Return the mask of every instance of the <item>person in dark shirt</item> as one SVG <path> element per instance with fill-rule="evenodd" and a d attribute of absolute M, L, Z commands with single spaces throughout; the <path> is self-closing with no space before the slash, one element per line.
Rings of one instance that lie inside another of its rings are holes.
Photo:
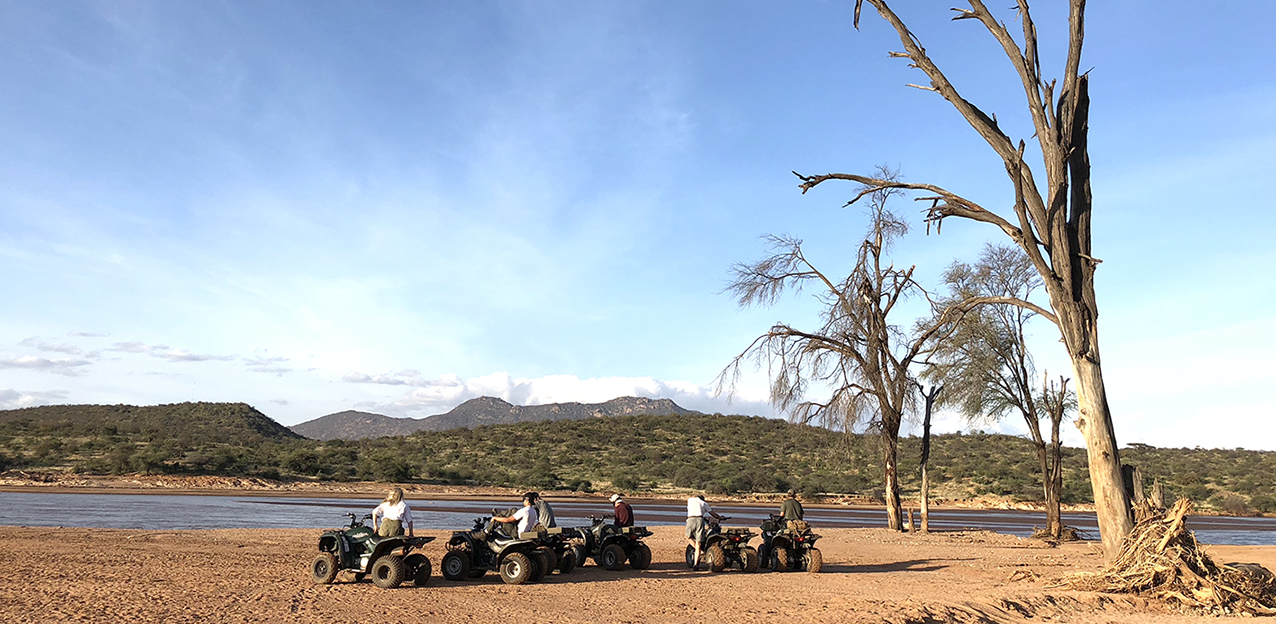
<path fill-rule="evenodd" d="M 803 520 L 804 512 L 802 505 L 796 498 L 796 494 L 794 490 L 790 489 L 782 503 L 781 511 L 785 521 Z"/>
<path fill-rule="evenodd" d="M 612 495 L 610 499 L 614 506 L 614 525 L 617 527 L 624 527 L 633 526 L 634 520 L 632 507 L 623 499 L 621 494 L 617 493 Z"/>
<path fill-rule="evenodd" d="M 532 497 L 533 505 L 537 511 L 540 524 L 547 528 L 553 528 L 557 526 L 555 517 L 552 509 L 546 501 L 540 497 L 539 492 L 529 492 L 528 495 Z"/>

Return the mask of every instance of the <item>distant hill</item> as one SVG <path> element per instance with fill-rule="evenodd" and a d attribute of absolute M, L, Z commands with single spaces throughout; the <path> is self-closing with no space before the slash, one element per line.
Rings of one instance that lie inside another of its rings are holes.
<path fill-rule="evenodd" d="M 585 404 L 574 402 L 527 406 L 517 406 L 497 398 L 484 396 L 467 401 L 448 412 L 423 418 L 395 418 L 367 412 L 345 411 L 328 415 L 293 426 L 291 430 L 313 440 L 352 440 L 407 435 L 420 431 L 442 431 L 488 425 L 640 415 L 683 415 L 700 413 L 678 406 L 673 400 L 638 397 L 623 397 L 597 404 Z"/>
<path fill-rule="evenodd" d="M 219 403 L 194 402 L 149 406 L 113 405 L 55 405 L 0 411 L 0 424 L 26 426 L 44 432 L 68 435 L 86 435 L 109 431 L 116 435 L 130 433 L 143 435 L 152 439 L 180 438 L 193 442 L 219 442 L 231 439 L 243 442 L 279 439 L 297 439 L 302 437 L 245 403 Z"/>

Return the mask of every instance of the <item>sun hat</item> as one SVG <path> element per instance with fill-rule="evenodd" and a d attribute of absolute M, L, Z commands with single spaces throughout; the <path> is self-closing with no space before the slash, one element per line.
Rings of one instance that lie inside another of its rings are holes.
<path fill-rule="evenodd" d="M 610 497 L 610 501 L 614 503 L 621 499 L 621 495 L 617 493 L 618 494 L 614 494 Z"/>

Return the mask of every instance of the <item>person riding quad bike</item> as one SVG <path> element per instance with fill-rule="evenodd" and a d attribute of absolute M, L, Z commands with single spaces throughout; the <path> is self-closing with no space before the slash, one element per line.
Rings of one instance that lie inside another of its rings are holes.
<path fill-rule="evenodd" d="M 400 535 L 388 537 L 377 536 L 364 522 L 372 518 L 371 513 L 358 520 L 356 513 L 347 513 L 351 523 L 347 527 L 324 531 L 319 538 L 318 548 L 320 552 L 311 562 L 312 581 L 321 584 L 332 584 L 340 571 L 352 572 L 357 582 L 369 573 L 377 587 L 392 588 L 409 579 L 418 586 L 424 586 L 431 575 L 431 561 L 422 553 L 413 551 L 434 540 L 434 537 L 411 537 Z"/>
<path fill-rule="evenodd" d="M 499 509 L 492 509 L 492 516 L 475 518 L 473 529 L 466 531 L 454 531 L 446 547 L 449 552 L 444 556 L 441 563 L 443 576 L 450 581 L 458 581 L 481 578 L 487 571 L 497 571 L 505 583 L 516 584 L 539 581 L 553 568 L 555 553 L 537 541 L 539 534 L 534 530 L 510 535 L 498 518 L 505 517 Z"/>
<path fill-rule="evenodd" d="M 606 521 L 615 517 L 612 513 L 601 516 L 589 515 L 591 526 L 577 528 L 579 537 L 574 546 L 577 566 L 582 566 L 591 556 L 597 565 L 611 571 L 620 571 L 627 560 L 633 569 L 644 570 L 650 566 L 652 558 L 651 549 L 641 540 L 654 534 L 645 527 L 635 526 L 617 526 Z"/>
<path fill-rule="evenodd" d="M 770 514 L 768 520 L 763 521 L 760 527 L 762 542 L 758 549 L 761 565 L 775 571 L 797 570 L 802 569 L 812 573 L 818 573 L 822 567 L 822 553 L 814 545 L 821 536 L 812 532 L 808 524 L 802 520 L 785 520 L 783 515 Z"/>
<path fill-rule="evenodd" d="M 709 568 L 712 572 L 721 572 L 733 565 L 737 565 L 745 572 L 755 572 L 759 565 L 759 552 L 747 543 L 755 535 L 752 531 L 742 528 L 734 528 L 722 529 L 720 523 L 730 518 L 724 516 L 711 518 L 706 521 L 707 528 L 702 534 L 700 549 L 708 560 Z M 691 545 L 687 545 L 685 552 L 687 568 L 695 568 L 697 564 L 695 560 L 695 548 Z"/>

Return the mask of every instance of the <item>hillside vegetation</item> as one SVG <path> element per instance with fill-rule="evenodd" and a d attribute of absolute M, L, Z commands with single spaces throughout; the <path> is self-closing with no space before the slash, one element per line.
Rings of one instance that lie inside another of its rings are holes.
<path fill-rule="evenodd" d="M 0 469 L 53 470 L 103 474 L 205 474 L 292 479 L 407 481 L 552 489 L 651 491 L 692 488 L 718 494 L 780 491 L 792 487 L 810 496 L 827 493 L 878 496 L 882 474 L 875 439 L 759 417 L 704 415 L 636 416 L 496 425 L 357 441 L 303 439 L 245 404 L 192 403 L 149 407 L 109 406 L 60 406 L 0 412 Z M 1238 450 L 1168 449 L 1134 445 L 1122 450 L 1124 462 L 1141 466 L 1148 480 L 1160 479 L 1170 499 L 1180 495 L 1236 513 L 1251 511 L 1276 512 L 1276 453 Z M 1018 501 L 1041 500 L 1035 454 L 1028 440 L 1004 435 L 978 433 L 937 435 L 932 442 L 932 492 L 944 499 L 997 497 Z M 1064 448 L 1064 502 L 1087 502 L 1091 499 L 1083 449 Z M 918 438 L 901 440 L 901 476 L 905 494 L 917 493 Z"/>

